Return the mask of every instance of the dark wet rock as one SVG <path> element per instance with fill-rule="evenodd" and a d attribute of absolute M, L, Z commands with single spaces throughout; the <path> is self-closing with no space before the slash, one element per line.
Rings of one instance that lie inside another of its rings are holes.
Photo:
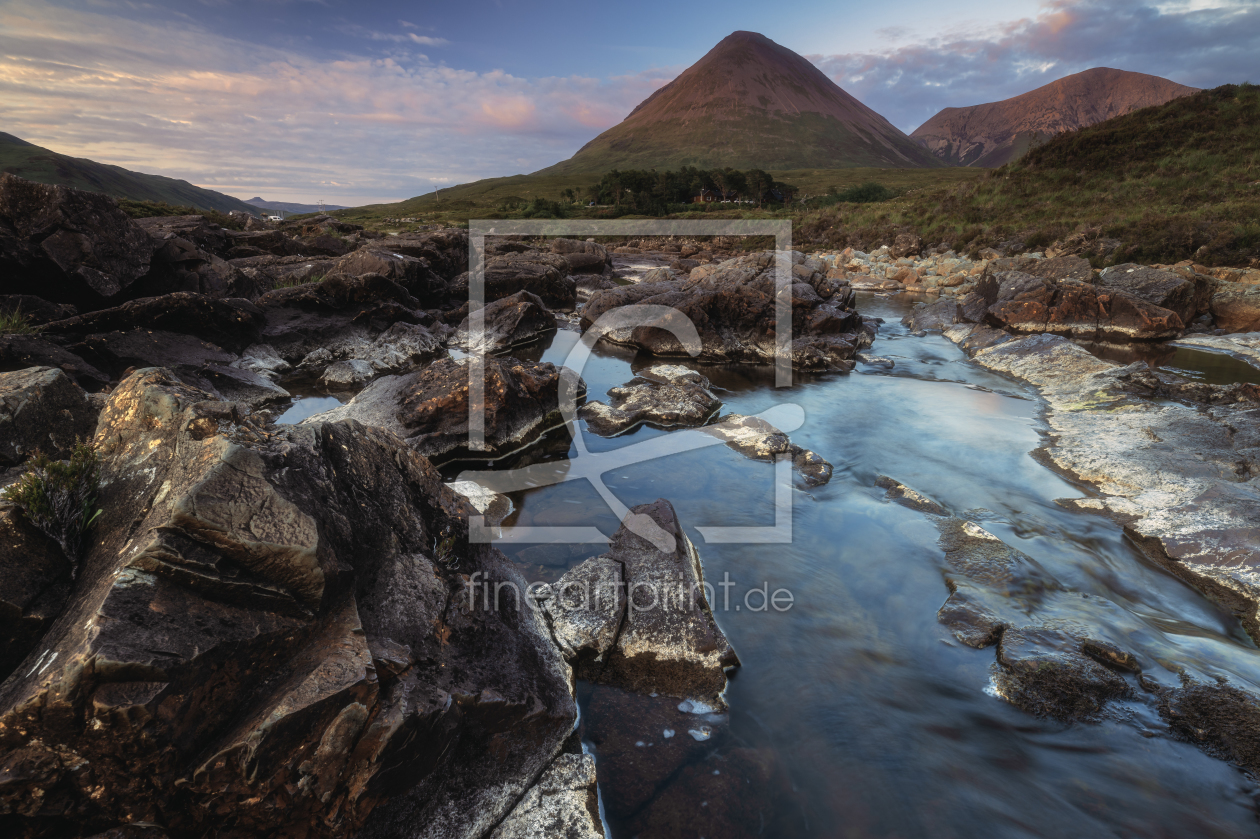
<path fill-rule="evenodd" d="M 343 256 L 355 249 L 355 245 L 341 237 L 325 233 L 323 234 L 304 236 L 297 240 L 303 254 L 336 257 Z"/>
<path fill-rule="evenodd" d="M 1049 628 L 1008 628 L 1003 631 L 998 646 L 995 679 L 998 692 L 1009 701 L 1034 714 L 1065 720 L 1091 719 L 1097 716 L 1107 703 L 1131 695 L 1129 685 L 1122 676 L 1083 654 L 1081 639 L 1068 632 Z"/>
<path fill-rule="evenodd" d="M 401 234 L 385 240 L 391 251 L 407 256 L 426 260 L 433 271 L 444 280 L 449 281 L 469 270 L 469 242 L 467 229 L 446 228 L 441 230 Z"/>
<path fill-rule="evenodd" d="M 604 839 L 605 833 L 599 811 L 595 760 L 589 754 L 560 754 L 487 839 L 541 839 L 545 837 L 559 839 Z"/>
<path fill-rule="evenodd" d="M 470 352 L 497 352 L 535 340 L 556 330 L 556 319 L 539 297 L 526 290 L 490 303 L 483 310 L 483 332 L 480 342 L 474 342 L 469 316 L 464 318 L 451 341 L 452 345 Z"/>
<path fill-rule="evenodd" d="M 589 331 L 602 318 L 603 336 L 614 342 L 634 346 L 660 356 L 682 356 L 692 354 L 704 361 L 773 363 L 776 356 L 776 295 L 782 294 L 791 303 L 792 341 L 788 349 L 794 366 L 809 369 L 851 369 L 853 353 L 871 343 L 860 316 L 848 307 L 823 300 L 810 283 L 798 281 L 777 292 L 774 252 L 765 252 L 695 269 L 686 279 L 641 283 L 594 294 L 583 310 L 582 328 Z M 646 319 L 636 305 L 663 307 Z"/>
<path fill-rule="evenodd" d="M 124 296 L 131 285 L 147 273 L 156 246 L 152 238 L 120 209 L 114 199 L 97 193 L 35 183 L 6 173 L 0 173 L 0 294 L 25 294 L 35 291 L 50 302 L 73 304 L 82 310 L 104 306 Z"/>
<path fill-rule="evenodd" d="M 82 387 L 94 393 L 110 383 L 110 377 L 64 347 L 38 335 L 2 335 L 0 339 L 0 371 L 12 371 L 35 367 L 55 367 L 64 371 Z"/>
<path fill-rule="evenodd" d="M 551 241 L 550 248 L 552 253 L 563 255 L 568 263 L 570 272 L 577 273 L 602 273 L 606 266 L 612 266 L 612 256 L 605 247 L 599 243 L 560 238 Z"/>
<path fill-rule="evenodd" d="M 444 458 L 459 454 L 497 458 L 523 447 L 546 430 L 560 424 L 559 391 L 562 370 L 549 363 L 525 362 L 509 357 L 489 357 L 485 359 L 485 450 L 470 453 L 469 420 L 469 379 L 472 366 L 469 359 L 442 359 L 419 371 L 401 376 L 387 376 L 376 381 L 346 405 L 303 421 L 307 423 L 351 419 L 395 432 L 425 457 Z"/>
<path fill-rule="evenodd" d="M 224 258 L 231 245 L 232 241 L 228 231 L 201 215 L 165 216 L 135 219 L 135 223 L 142 228 L 155 240 L 160 244 L 164 241 L 177 238 L 189 241 L 196 247 L 209 254 Z"/>
<path fill-rule="evenodd" d="M 1209 306 L 1217 328 L 1222 329 L 1227 333 L 1243 333 L 1260 331 L 1260 285 L 1221 281 L 1217 281 Z"/>
<path fill-rule="evenodd" d="M 216 299 L 189 292 L 178 292 L 157 297 L 135 300 L 113 308 L 88 313 L 48 324 L 43 329 L 44 334 L 55 336 L 81 337 L 96 333 L 142 329 L 160 330 L 194 336 L 236 353 L 258 340 L 262 332 L 264 317 L 262 311 L 247 300 L 234 298 Z"/>
<path fill-rule="evenodd" d="M 729 740 L 729 716 L 718 709 L 666 696 L 635 695 L 604 687 L 596 687 L 583 712 L 581 733 L 583 741 L 592 744 L 598 763 L 601 796 L 608 816 L 615 821 L 625 820 L 643 809 L 681 768 L 726 745 Z"/>
<path fill-rule="evenodd" d="M 1099 285 L 1105 288 L 1128 292 L 1154 305 L 1177 313 L 1183 322 L 1187 324 L 1208 309 L 1212 286 L 1206 277 L 1197 283 L 1170 271 L 1129 263 L 1105 268 L 1099 275 Z"/>
<path fill-rule="evenodd" d="M 723 417 L 715 424 L 704 427 L 704 431 L 721 439 L 731 448 L 747 457 L 757 460 L 776 461 L 781 454 L 790 457 L 794 467 L 808 484 L 819 485 L 827 483 L 832 476 L 832 465 L 819 455 L 792 443 L 786 434 L 759 417 L 732 414 Z"/>
<path fill-rule="evenodd" d="M 581 680 L 591 680 L 598 676 L 615 644 L 626 613 L 626 584 L 622 563 L 607 556 L 599 556 L 585 561 L 568 571 L 553 585 L 540 592 L 536 599 L 545 615 L 556 645 L 574 670 L 574 678 Z"/>
<path fill-rule="evenodd" d="M 965 311 L 971 312 L 982 299 L 985 305 L 984 323 L 1019 333 L 1046 333 L 1096 341 L 1150 341 L 1179 336 L 1184 329 L 1184 321 L 1174 312 L 1154 305 L 1127 291 L 1067 280 L 1056 282 L 1018 271 L 985 275 L 974 292 L 978 297 L 964 303 Z"/>
<path fill-rule="evenodd" d="M 1159 707 L 1160 713 L 1172 730 L 1183 738 L 1219 758 L 1233 762 L 1252 774 L 1260 770 L 1260 696 L 1224 682 L 1210 684 L 1183 677 L 1182 686 L 1161 692 Z"/>
<path fill-rule="evenodd" d="M 705 594 L 703 569 L 697 551 L 680 526 L 672 505 L 662 498 L 652 503 L 633 507 L 611 540 L 607 558 L 621 566 L 627 594 L 626 616 L 605 664 L 589 674 L 592 680 L 643 693 L 657 693 L 701 700 L 715 707 L 725 707 L 721 696 L 727 684 L 726 669 L 739 665 L 738 658 L 714 618 Z"/>
<path fill-rule="evenodd" d="M 577 303 L 576 280 L 568 275 L 570 266 L 563 255 L 531 251 L 505 253 L 491 257 L 487 249 L 484 270 L 484 296 L 487 303 L 507 297 L 524 290 L 537 295 L 549 309 L 571 311 Z M 457 306 L 470 299 L 469 274 L 465 272 L 454 278 L 448 286 L 448 294 L 451 301 Z"/>
<path fill-rule="evenodd" d="M 685 766 L 671 782 L 630 824 L 638 836 L 667 837 L 722 837 L 726 839 L 751 839 L 765 835 L 778 818 L 776 799 L 782 799 L 791 787 L 772 750 L 736 747 L 708 755 L 703 761 Z M 783 833 L 776 831 L 771 835 L 800 835 L 799 828 Z"/>
<path fill-rule="evenodd" d="M 129 292 L 128 297 L 150 297 L 176 292 L 191 292 L 217 298 L 233 298 L 255 299 L 271 286 L 260 282 L 258 277 L 244 272 L 238 267 L 213 254 L 201 250 L 191 241 L 181 238 L 170 238 L 161 242 L 151 261 L 151 269 L 144 277 L 134 283 Z"/>
<path fill-rule="evenodd" d="M 956 299 L 942 298 L 930 303 L 919 303 L 915 305 L 911 312 L 902 319 L 902 323 L 914 331 L 943 330 L 964 319 L 962 308 Z"/>
<path fill-rule="evenodd" d="M 588 401 L 578 412 L 592 432 L 601 436 L 613 436 L 645 423 L 659 427 L 696 426 L 705 424 L 721 406 L 721 401 L 711 393 L 709 380 L 695 371 L 676 365 L 656 365 L 644 370 L 627 384 L 608 390 L 610 404 Z"/>
<path fill-rule="evenodd" d="M 332 272 L 332 268 L 336 260 L 330 257 L 310 256 L 298 256 L 278 257 L 270 255 L 229 259 L 229 264 L 240 271 L 264 291 L 309 282 L 317 282 Z"/>
<path fill-rule="evenodd" d="M 18 508 L 6 503 L 0 505 L 0 679 L 7 678 L 41 639 L 63 607 L 71 587 L 72 566 L 56 542 L 29 524 Z"/>
<path fill-rule="evenodd" d="M 567 672 L 540 619 L 522 605 L 483 610 L 462 575 L 523 587 L 524 582 L 497 549 L 467 542 L 468 505 L 444 487 L 436 470 L 389 433 L 350 422 L 284 428 L 269 438 L 161 369 L 136 372 L 116 388 L 102 414 L 97 439 L 104 491 L 92 543 L 65 609 L 0 691 L 0 758 L 7 771 L 1 795 L 7 827 L 28 835 L 86 835 L 126 823 L 148 824 L 173 836 L 282 835 L 311 837 L 424 835 L 485 836 L 553 761 L 577 719 Z"/>
<path fill-rule="evenodd" d="M 923 246 L 922 238 L 916 234 L 910 233 L 897 234 L 893 245 L 890 249 L 890 254 L 894 259 L 914 256 L 918 256 L 922 250 Z"/>
<path fill-rule="evenodd" d="M 670 263 L 670 269 L 681 274 L 687 274 L 692 270 L 702 265 L 698 260 L 690 259 L 678 259 Z"/>
<path fill-rule="evenodd" d="M 34 367 L 0 374 L 0 468 L 18 465 L 38 450 L 56 459 L 68 458 L 77 440 L 89 440 L 96 429 L 98 409 L 83 390 L 61 369 L 49 367 Z"/>
<path fill-rule="evenodd" d="M 420 300 L 428 300 L 433 292 L 442 286 L 442 280 L 433 273 L 427 261 L 389 250 L 387 243 L 381 247 L 374 243 L 341 258 L 332 264 L 330 273 L 354 277 L 362 277 L 369 274 L 381 276 L 393 281 Z"/>
<path fill-rule="evenodd" d="M 75 307 L 67 304 L 52 303 L 40 297 L 28 294 L 9 294 L 0 296 L 0 311 L 13 314 L 20 313 L 32 324 L 42 324 L 75 316 L 80 313 Z"/>
<path fill-rule="evenodd" d="M 875 485 L 886 490 L 885 498 L 907 507 L 927 514 L 939 516 L 948 515 L 948 511 L 940 504 L 928 497 L 887 476 L 880 475 L 875 481 Z"/>

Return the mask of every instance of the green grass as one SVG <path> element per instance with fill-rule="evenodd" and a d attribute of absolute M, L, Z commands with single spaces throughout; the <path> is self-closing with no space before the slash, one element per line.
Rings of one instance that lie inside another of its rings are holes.
<path fill-rule="evenodd" d="M 69 560 L 76 565 L 82 554 L 84 536 L 101 511 L 95 506 L 99 489 L 99 464 L 94 449 L 86 442 L 78 442 L 67 461 L 53 460 L 38 451 L 27 463 L 26 470 L 19 480 L 4 490 L 5 499 L 20 507 L 28 521 L 60 545 Z"/>
<path fill-rule="evenodd" d="M 289 275 L 278 280 L 274 284 L 273 289 L 291 288 L 309 284 L 322 282 L 324 275 L 317 275 L 305 280 L 300 280 L 293 275 Z"/>
<path fill-rule="evenodd" d="M 29 317 L 18 308 L 10 311 L 0 311 L 0 334 L 5 335 L 13 334 L 20 335 L 34 334 L 40 331 L 40 327 L 31 323 Z"/>
<path fill-rule="evenodd" d="M 237 216 L 233 216 L 214 210 L 207 210 L 192 206 L 177 206 L 162 202 L 141 201 L 123 198 L 118 200 L 120 208 L 132 218 L 141 218 L 192 215 L 201 215 L 213 223 L 225 228 L 240 230 L 244 230 L 244 220 Z"/>

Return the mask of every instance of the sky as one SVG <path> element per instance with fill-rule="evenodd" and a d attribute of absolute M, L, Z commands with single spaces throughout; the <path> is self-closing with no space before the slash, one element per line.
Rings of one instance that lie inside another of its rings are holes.
<path fill-rule="evenodd" d="M 469 0 L 457 4 L 392 0 L 0 0 L 0 130 L 63 153 L 182 179 L 243 198 L 355 205 L 398 200 L 481 178 L 528 173 L 565 159 L 737 29 L 756 31 L 805 56 L 842 87 L 908 133 L 942 108 L 1002 100 L 1097 65 L 1148 73 L 1198 87 L 1260 79 L 1260 0 L 887 0 L 872 2 L 670 2 L 600 3 Z"/>

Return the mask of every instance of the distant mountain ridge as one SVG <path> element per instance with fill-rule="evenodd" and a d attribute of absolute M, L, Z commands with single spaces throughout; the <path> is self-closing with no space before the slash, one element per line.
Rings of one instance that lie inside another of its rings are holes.
<path fill-rule="evenodd" d="M 228 195 L 193 185 L 187 181 L 135 172 L 117 166 L 65 155 L 38 146 L 9 134 L 0 132 L 0 170 L 39 183 L 62 185 L 87 191 L 107 194 L 115 198 L 155 202 L 227 213 L 233 211 L 258 214 L 258 209 Z"/>
<path fill-rule="evenodd" d="M 1062 132 L 1093 125 L 1149 106 L 1160 105 L 1199 90 L 1156 76 L 1107 68 L 1094 68 L 1064 78 L 1007 100 L 975 106 L 945 108 L 909 135 L 945 164 L 960 166 L 998 167 L 1020 157 L 1033 145 Z"/>
<path fill-rule="evenodd" d="M 273 201 L 268 201 L 260 197 L 247 199 L 245 203 L 262 210 L 277 211 L 296 214 L 319 212 L 322 208 L 316 204 L 308 204 Z M 327 211 L 349 209 L 349 207 L 339 205 L 325 204 L 321 210 Z"/>
<path fill-rule="evenodd" d="M 708 54 L 638 105 L 625 120 L 584 145 L 573 157 L 534 174 L 547 175 L 606 172 L 615 169 L 675 169 L 685 166 L 777 169 L 870 167 L 905 168 L 941 166 L 941 162 L 885 119 L 839 87 L 805 58 L 757 33 L 738 31 L 719 42 Z"/>

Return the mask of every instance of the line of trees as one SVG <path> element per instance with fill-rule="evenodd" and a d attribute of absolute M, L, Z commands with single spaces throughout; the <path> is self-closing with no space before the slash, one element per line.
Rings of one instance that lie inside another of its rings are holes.
<path fill-rule="evenodd" d="M 604 175 L 600 182 L 588 190 L 585 197 L 598 204 L 609 204 L 646 214 L 666 212 L 669 205 L 689 204 L 705 190 L 715 190 L 723 194 L 736 193 L 740 200 L 753 202 L 761 206 L 768 202 L 790 202 L 796 193 L 795 187 L 774 180 L 770 174 L 761 169 L 738 170 L 731 168 L 705 170 L 694 167 L 683 167 L 680 171 L 632 170 L 614 170 Z M 570 189 L 561 194 L 574 201 L 576 194 Z"/>

